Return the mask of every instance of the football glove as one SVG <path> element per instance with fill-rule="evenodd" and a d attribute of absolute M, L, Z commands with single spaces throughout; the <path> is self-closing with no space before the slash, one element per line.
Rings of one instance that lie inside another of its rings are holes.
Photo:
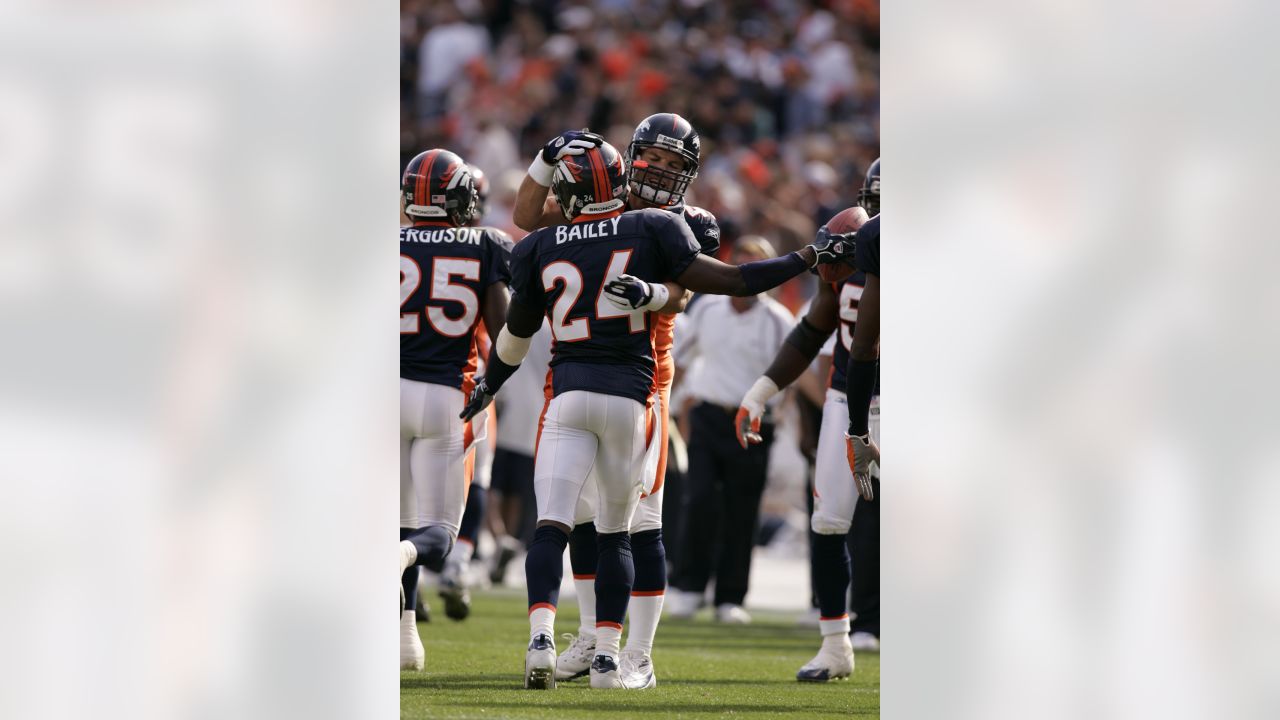
<path fill-rule="evenodd" d="M 564 156 L 581 154 L 592 148 L 597 147 L 604 143 L 604 139 L 599 135 L 585 130 L 571 130 L 560 134 L 547 143 L 540 152 L 540 156 L 543 162 L 550 166 L 555 166 Z"/>
<path fill-rule="evenodd" d="M 482 412 L 494 400 L 494 394 L 490 393 L 485 378 L 482 377 L 477 379 L 476 383 L 467 402 L 459 416 L 464 422 L 469 421 L 478 414 Z"/>
<path fill-rule="evenodd" d="M 761 409 L 757 407 L 754 411 L 742 405 L 738 410 L 735 419 L 735 432 L 738 442 L 744 450 L 748 448 L 749 444 L 757 444 L 763 441 L 760 434 L 761 422 Z"/>
<path fill-rule="evenodd" d="M 622 274 L 607 283 L 604 288 L 605 295 L 612 304 L 622 310 L 656 310 L 666 305 L 669 298 L 669 292 L 665 286 L 658 283 L 652 284 L 627 274 Z"/>
<path fill-rule="evenodd" d="M 855 248 L 854 233 L 840 234 L 832 234 L 825 225 L 818 230 L 813 243 L 808 246 L 815 251 L 816 260 L 812 267 L 826 264 L 830 264 L 846 260 L 852 264 Z"/>
<path fill-rule="evenodd" d="M 871 462 L 879 462 L 879 449 L 869 435 L 851 436 L 846 433 L 846 453 L 849 466 L 853 474 L 859 495 L 864 499 L 869 501 L 874 500 L 874 492 L 871 480 Z"/>

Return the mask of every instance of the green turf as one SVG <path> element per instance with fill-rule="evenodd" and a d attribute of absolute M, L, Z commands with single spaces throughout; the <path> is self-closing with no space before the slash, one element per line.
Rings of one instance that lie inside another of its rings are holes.
<path fill-rule="evenodd" d="M 654 655 L 658 687 L 643 691 L 591 691 L 585 678 L 560 684 L 554 691 L 530 691 L 522 688 L 523 659 L 528 636 L 524 596 L 510 593 L 477 595 L 471 617 L 461 624 L 444 619 L 442 603 L 433 603 L 433 622 L 418 625 L 427 653 L 426 671 L 401 673 L 402 718 L 598 718 L 604 713 L 617 718 L 705 718 L 724 715 L 739 718 L 842 718 L 879 716 L 879 655 L 859 652 L 852 679 L 821 684 L 799 684 L 794 678 L 796 670 L 816 652 L 820 641 L 815 629 L 796 627 L 793 617 L 757 613 L 751 626 L 717 626 L 708 620 L 682 621 L 664 619 L 658 630 Z M 557 619 L 557 632 L 577 630 L 577 605 L 565 602 Z M 567 642 L 557 637 L 557 648 L 567 647 Z"/>

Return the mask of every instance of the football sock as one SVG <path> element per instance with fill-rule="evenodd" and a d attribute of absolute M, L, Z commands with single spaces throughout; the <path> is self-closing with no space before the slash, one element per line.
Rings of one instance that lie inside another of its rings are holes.
<path fill-rule="evenodd" d="M 484 517 L 487 503 L 487 489 L 472 485 L 469 491 L 463 516 L 460 522 L 458 537 L 460 541 L 465 540 L 470 541 L 473 547 L 478 535 L 481 524 Z"/>
<path fill-rule="evenodd" d="M 417 565 L 412 565 L 402 574 L 402 585 L 406 600 L 406 610 L 413 611 L 416 609 L 417 597 L 417 588 L 420 572 Z M 402 542 L 414 530 L 407 528 L 400 528 L 400 535 Z"/>
<path fill-rule="evenodd" d="M 621 625 L 613 623 L 602 623 L 597 625 L 597 639 L 595 651 L 597 655 L 606 655 L 615 658 L 618 656 L 620 643 L 621 631 Z"/>
<path fill-rule="evenodd" d="M 584 523 L 575 527 L 570 535 L 569 550 L 571 567 L 579 604 L 580 618 L 579 633 L 583 635 L 595 635 L 596 609 L 595 585 L 598 556 L 595 527 L 593 523 Z"/>
<path fill-rule="evenodd" d="M 444 561 L 452 548 L 453 541 L 448 530 L 441 526 L 429 526 L 415 531 L 407 538 L 415 547 L 417 554 L 416 565 L 422 565 L 435 572 L 439 572 L 443 567 Z"/>
<path fill-rule="evenodd" d="M 813 539 L 811 565 L 811 575 L 818 599 L 820 614 L 820 630 L 823 636 L 839 632 L 848 633 L 847 594 L 851 578 L 851 561 L 844 534 L 836 535 L 817 534 Z"/>
<path fill-rule="evenodd" d="M 541 634 L 545 634 L 554 639 L 554 630 L 555 608 L 547 604 L 543 603 L 531 608 L 529 612 L 530 632 L 530 640 Z"/>
<path fill-rule="evenodd" d="M 650 654 L 662 609 L 666 584 L 666 561 L 661 529 L 638 532 L 631 536 L 632 552 L 634 560 L 635 578 L 628 610 L 628 624 L 627 646 Z"/>
<path fill-rule="evenodd" d="M 526 557 L 525 566 L 528 603 L 531 611 L 542 604 L 553 610 L 558 603 L 558 596 L 563 574 L 563 554 L 568 541 L 568 534 L 554 526 L 542 526 L 535 531 L 534 538 Z"/>
<path fill-rule="evenodd" d="M 606 624 L 614 626 L 619 632 L 626 614 L 630 594 L 634 580 L 634 566 L 631 552 L 630 537 L 626 532 L 614 533 L 597 533 L 599 557 L 596 581 L 597 640 L 601 627 Z"/>

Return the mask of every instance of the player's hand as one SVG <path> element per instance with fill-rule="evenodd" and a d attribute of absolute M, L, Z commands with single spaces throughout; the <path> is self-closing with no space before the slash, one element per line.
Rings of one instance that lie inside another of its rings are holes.
<path fill-rule="evenodd" d="M 813 243 L 808 246 L 814 251 L 816 258 L 814 266 L 836 263 L 845 260 L 853 262 L 855 248 L 854 233 L 836 234 L 829 231 L 825 225 L 818 230 Z"/>
<path fill-rule="evenodd" d="M 762 407 L 750 408 L 744 405 L 738 409 L 735 419 L 735 432 L 738 442 L 744 450 L 748 448 L 749 444 L 757 444 L 763 442 L 760 434 Z"/>
<path fill-rule="evenodd" d="M 485 380 L 482 376 L 477 380 L 475 385 L 467 402 L 459 416 L 464 422 L 469 421 L 474 417 L 485 410 L 494 398 L 494 394 L 490 393 Z"/>
<path fill-rule="evenodd" d="M 653 285 L 633 276 L 626 274 L 621 274 L 604 285 L 604 292 L 608 300 L 616 307 L 623 310 L 649 309 L 654 300 L 655 290 Z"/>
<path fill-rule="evenodd" d="M 540 157 L 545 164 L 555 166 L 564 156 L 581 154 L 604 143 L 604 139 L 600 135 L 584 130 L 571 130 L 560 134 L 548 142 L 540 152 Z"/>
<path fill-rule="evenodd" d="M 848 464 L 853 474 L 859 495 L 866 500 L 874 500 L 874 492 L 871 480 L 871 462 L 879 462 L 880 456 L 879 448 L 871 439 L 869 434 L 858 436 L 851 436 L 846 433 L 846 451 Z"/>

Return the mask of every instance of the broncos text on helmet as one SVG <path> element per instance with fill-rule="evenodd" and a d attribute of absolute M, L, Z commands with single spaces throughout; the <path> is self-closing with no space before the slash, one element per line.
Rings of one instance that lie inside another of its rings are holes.
<path fill-rule="evenodd" d="M 476 210 L 476 192 L 471 172 L 461 157 L 450 151 L 438 148 L 425 151 L 414 157 L 405 168 L 401 184 L 404 213 L 413 220 L 444 220 L 456 226 L 466 225 L 472 220 Z"/>
<path fill-rule="evenodd" d="M 553 171 L 551 188 L 565 217 L 571 220 L 582 214 L 590 215 L 601 214 L 623 209 L 628 194 L 625 165 L 621 154 L 611 144 L 603 143 L 578 155 L 567 155 L 560 159 Z"/>

